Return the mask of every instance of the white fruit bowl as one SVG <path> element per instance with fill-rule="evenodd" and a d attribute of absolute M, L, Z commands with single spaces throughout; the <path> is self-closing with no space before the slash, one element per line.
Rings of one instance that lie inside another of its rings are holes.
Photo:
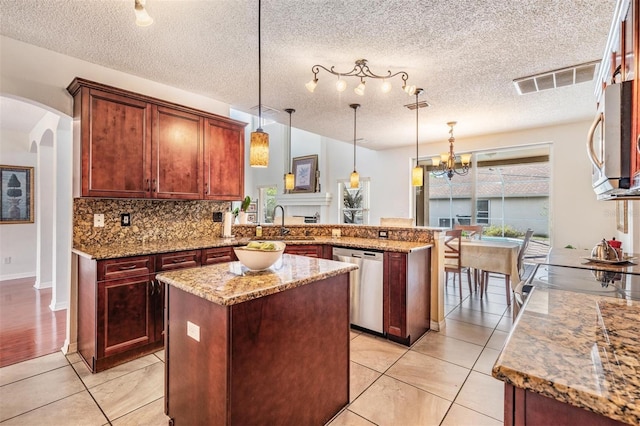
<path fill-rule="evenodd" d="M 256 271 L 264 270 L 270 267 L 280 259 L 287 244 L 279 241 L 269 241 L 267 242 L 275 245 L 275 250 L 265 250 L 246 247 L 248 246 L 238 247 L 234 247 L 234 251 L 241 264 L 251 270 Z M 262 243 L 261 241 L 257 241 L 254 243 Z"/>

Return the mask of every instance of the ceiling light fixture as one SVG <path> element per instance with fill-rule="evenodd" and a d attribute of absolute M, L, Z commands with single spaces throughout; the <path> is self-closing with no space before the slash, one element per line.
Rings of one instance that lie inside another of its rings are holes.
<path fill-rule="evenodd" d="M 258 116 L 258 127 L 255 131 L 251 133 L 250 144 L 250 166 L 264 168 L 268 166 L 269 160 L 269 135 L 263 131 L 261 127 L 262 123 L 261 83 L 261 0 L 259 0 L 258 21 L 258 71 L 259 79 L 258 83 L 259 89 Z"/>
<path fill-rule="evenodd" d="M 341 77 L 355 76 L 360 78 L 360 82 L 354 90 L 356 94 L 363 96 L 365 89 L 365 78 L 382 79 L 383 81 L 381 89 L 384 93 L 388 93 L 391 89 L 391 84 L 386 80 L 400 75 L 403 82 L 402 89 L 410 96 L 415 95 L 416 85 L 407 85 L 408 75 L 405 71 L 400 71 L 392 74 L 389 70 L 386 75 L 377 75 L 370 71 L 366 59 L 360 59 L 356 61 L 353 69 L 347 72 L 337 72 L 333 69 L 336 67 L 327 68 L 321 65 L 313 65 L 312 70 L 314 78 L 304 85 L 308 91 L 313 93 L 317 86 L 318 80 L 317 75 L 322 69 L 334 75 L 337 75 L 339 79 L 336 85 L 337 90 L 341 92 L 346 89 L 346 83 Z"/>
<path fill-rule="evenodd" d="M 148 13 L 145 8 L 146 0 L 135 0 L 135 5 L 134 9 L 136 18 L 136 23 L 138 26 L 145 27 L 151 25 L 153 22 L 153 20 Z"/>
<path fill-rule="evenodd" d="M 419 125 L 418 116 L 419 104 L 418 99 L 419 95 L 423 90 L 420 88 L 416 88 L 415 93 L 416 102 L 415 100 L 416 119 L 416 165 L 412 171 L 412 186 L 419 187 L 423 186 L 423 181 L 424 177 L 423 168 L 418 164 L 419 160 L 418 147 L 418 135 Z"/>
<path fill-rule="evenodd" d="M 471 154 L 463 154 L 460 156 L 462 168 L 460 170 L 456 169 L 456 155 L 454 152 L 454 143 L 455 139 L 453 135 L 453 128 L 456 124 L 455 120 L 454 122 L 448 122 L 447 124 L 450 128 L 449 132 L 450 136 L 449 141 L 450 147 L 448 153 L 444 153 L 439 157 L 433 157 L 432 160 L 433 169 L 431 173 L 438 177 L 446 175 L 450 181 L 454 174 L 461 175 L 465 175 L 468 173 L 470 166 Z"/>
<path fill-rule="evenodd" d="M 291 131 L 292 127 L 291 124 L 292 114 L 296 109 L 288 108 L 284 110 L 289 114 L 289 122 L 288 145 L 288 154 L 287 161 L 289 172 L 285 174 L 285 193 L 291 190 L 293 190 L 295 185 L 294 180 L 294 176 L 291 170 Z"/>
<path fill-rule="evenodd" d="M 359 175 L 356 169 L 356 122 L 357 110 L 360 106 L 360 104 L 352 104 L 348 105 L 354 110 L 354 129 L 353 146 L 353 150 L 354 166 L 353 171 L 350 176 L 350 188 L 359 188 L 360 184 L 359 179 Z"/>

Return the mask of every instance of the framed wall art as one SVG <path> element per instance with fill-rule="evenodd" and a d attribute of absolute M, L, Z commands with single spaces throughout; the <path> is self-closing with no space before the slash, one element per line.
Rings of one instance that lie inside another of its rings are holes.
<path fill-rule="evenodd" d="M 34 167 L 29 167 L 0 165 L 1 190 L 0 199 L 0 224 L 9 224 L 34 223 Z"/>
<path fill-rule="evenodd" d="M 315 192 L 316 188 L 316 181 L 318 161 L 318 155 L 308 155 L 310 156 L 297 157 L 293 158 L 293 164 L 292 171 L 294 175 L 294 189 L 290 192 L 295 193 Z"/>

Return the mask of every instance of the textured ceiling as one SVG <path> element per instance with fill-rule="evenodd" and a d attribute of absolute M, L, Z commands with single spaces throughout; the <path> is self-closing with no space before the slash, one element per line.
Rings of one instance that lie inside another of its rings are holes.
<path fill-rule="evenodd" d="M 364 1 L 262 0 L 262 104 L 283 112 L 268 117 L 288 124 L 287 107 L 296 108 L 292 126 L 347 142 L 353 138 L 353 112 L 348 105 L 355 102 L 363 105 L 358 111 L 358 135 L 373 149 L 415 144 L 415 113 L 402 106 L 416 100 L 400 90 L 401 78 L 393 78 L 394 90 L 386 95 L 379 92 L 379 81 L 368 80 L 365 97 L 352 93 L 358 79 L 348 78 L 349 89 L 339 94 L 334 87 L 336 77 L 321 71 L 315 93 L 309 93 L 303 85 L 312 78 L 311 67 L 318 63 L 341 71 L 351 70 L 356 59 L 366 58 L 373 73 L 407 71 L 410 83 L 426 89 L 420 98 L 428 101 L 431 107 L 420 110 L 420 142 L 443 141 L 448 137 L 446 121 L 459 121 L 454 135 L 459 138 L 589 119 L 595 113 L 594 82 L 521 96 L 513 87 L 512 79 L 602 58 L 616 0 L 512 0 L 496 1 L 452 0 L 370 0 Z M 150 27 L 137 27 L 134 22 L 134 0 L 0 0 L 2 35 L 114 69 L 214 98 L 248 113 L 258 102 L 258 0 L 147 0 L 147 10 L 155 21 Z"/>

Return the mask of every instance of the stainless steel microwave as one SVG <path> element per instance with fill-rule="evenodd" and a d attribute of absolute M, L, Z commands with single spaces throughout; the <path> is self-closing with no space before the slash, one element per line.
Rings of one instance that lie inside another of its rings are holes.
<path fill-rule="evenodd" d="M 610 85 L 605 88 L 603 111 L 599 113 L 589 131 L 587 145 L 587 153 L 593 166 L 592 173 L 592 185 L 598 199 L 614 199 L 624 197 L 640 196 L 640 189 L 632 189 L 631 163 L 632 127 L 632 114 L 633 80 Z"/>

